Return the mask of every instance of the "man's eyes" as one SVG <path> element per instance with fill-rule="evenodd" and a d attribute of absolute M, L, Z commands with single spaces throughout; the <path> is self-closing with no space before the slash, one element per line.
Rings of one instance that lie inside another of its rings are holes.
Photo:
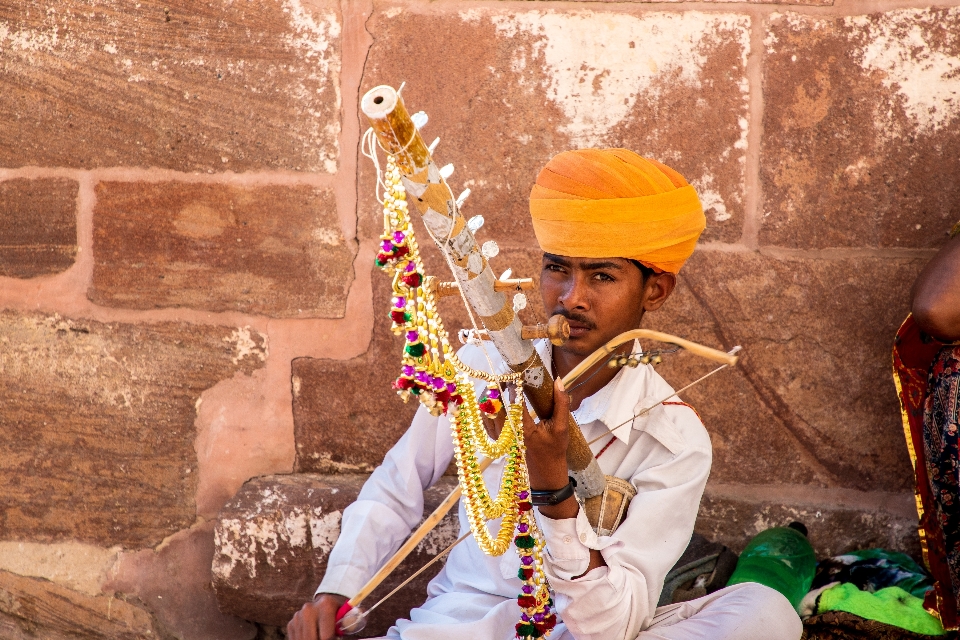
<path fill-rule="evenodd" d="M 608 274 L 600 272 L 593 275 L 593 279 L 601 281 L 610 282 L 616 281 L 613 277 Z"/>

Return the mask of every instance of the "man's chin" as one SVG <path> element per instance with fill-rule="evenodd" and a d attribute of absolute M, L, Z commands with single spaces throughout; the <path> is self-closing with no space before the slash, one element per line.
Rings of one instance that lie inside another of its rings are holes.
<path fill-rule="evenodd" d="M 583 358 L 591 354 L 598 348 L 602 346 L 603 342 L 597 342 L 598 338 L 594 330 L 587 329 L 576 332 L 571 328 L 571 334 L 569 339 L 561 346 L 557 348 L 571 355 Z"/>

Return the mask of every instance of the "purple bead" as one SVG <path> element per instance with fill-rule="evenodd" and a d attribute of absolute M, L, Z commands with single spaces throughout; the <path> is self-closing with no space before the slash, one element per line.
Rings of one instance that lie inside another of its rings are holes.
<path fill-rule="evenodd" d="M 392 243 L 388 240 L 384 240 L 381 244 L 381 249 L 385 252 L 389 252 L 393 251 L 394 247 Z"/>
<path fill-rule="evenodd" d="M 403 365 L 401 369 L 403 375 L 408 377 L 412 377 L 415 373 L 415 368 L 410 365 Z"/>
<path fill-rule="evenodd" d="M 432 381 L 432 385 L 436 390 L 441 391 L 445 389 L 445 381 L 440 377 L 435 377 Z"/>
<path fill-rule="evenodd" d="M 428 383 L 428 377 L 426 373 L 422 371 L 418 371 L 413 378 L 417 381 L 424 384 Z"/>
<path fill-rule="evenodd" d="M 412 262 L 408 262 L 405 271 L 409 273 L 415 271 L 416 267 L 416 265 Z"/>
<path fill-rule="evenodd" d="M 533 586 L 529 585 L 523 585 L 522 588 L 523 593 L 524 593 L 528 595 L 533 593 Z"/>
<path fill-rule="evenodd" d="M 456 383 L 449 382 L 447 383 L 446 384 L 446 388 L 451 394 L 456 392 L 457 388 L 455 384 Z"/>
<path fill-rule="evenodd" d="M 524 565 L 531 565 L 533 562 L 533 557 L 529 556 L 525 556 L 521 557 L 521 563 Z"/>
<path fill-rule="evenodd" d="M 417 331 L 412 330 L 407 332 L 406 337 L 407 341 L 413 343 L 419 341 L 419 335 Z"/>
<path fill-rule="evenodd" d="M 546 616 L 542 613 L 538 613 L 534 615 L 534 620 L 537 622 L 543 622 L 545 617 Z"/>
<path fill-rule="evenodd" d="M 399 231 L 395 231 L 393 234 L 393 239 L 396 244 L 400 244 L 401 243 L 405 240 L 405 236 L 403 232 Z"/>
<path fill-rule="evenodd" d="M 529 622 L 530 621 L 530 617 L 525 613 L 522 613 L 521 615 L 521 619 L 525 622 Z"/>
<path fill-rule="evenodd" d="M 487 389 L 486 394 L 488 398 L 498 400 L 496 399 L 500 399 L 500 394 L 499 390 L 495 389 Z"/>
<path fill-rule="evenodd" d="M 521 500 L 525 500 L 529 497 L 529 493 L 526 491 L 521 491 L 518 495 L 518 496 Z"/>
<path fill-rule="evenodd" d="M 545 614 L 549 614 L 551 610 L 551 608 L 549 604 L 545 604 L 543 608 L 544 615 Z"/>
<path fill-rule="evenodd" d="M 399 309 L 403 309 L 405 306 L 405 298 L 401 296 L 399 296 L 395 298 L 394 303 L 395 307 Z"/>
<path fill-rule="evenodd" d="M 517 526 L 517 530 L 522 533 L 526 533 L 527 532 L 529 528 L 527 524 L 525 523 L 521 523 Z"/>

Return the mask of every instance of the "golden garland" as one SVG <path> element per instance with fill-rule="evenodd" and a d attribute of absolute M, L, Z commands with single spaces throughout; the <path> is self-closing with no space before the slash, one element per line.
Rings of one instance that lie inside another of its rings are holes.
<path fill-rule="evenodd" d="M 453 414 L 450 421 L 463 504 L 471 529 L 480 549 L 487 555 L 501 556 L 514 541 L 521 561 L 518 577 L 524 582 L 518 602 L 524 611 L 516 628 L 519 639 L 547 637 L 556 623 L 546 579 L 541 568 L 543 541 L 533 517 L 523 438 L 522 414 L 525 402 L 520 373 L 498 375 L 475 370 L 459 360 L 451 347 L 437 309 L 435 293 L 424 285 L 424 269 L 410 220 L 401 175 L 394 158 L 389 157 L 384 177 L 384 232 L 376 262 L 377 266 L 393 275 L 393 296 L 390 314 L 395 334 L 405 334 L 406 342 L 402 358 L 401 373 L 393 385 L 405 402 L 414 396 L 434 415 Z M 503 429 L 495 441 L 488 436 L 471 378 L 483 380 L 496 388 L 506 410 Z M 504 458 L 504 467 L 500 486 L 495 499 L 491 496 L 479 467 L 477 451 L 491 459 Z M 515 385 L 515 398 L 511 403 L 502 392 L 506 384 Z M 496 536 L 487 529 L 487 521 L 502 518 Z"/>

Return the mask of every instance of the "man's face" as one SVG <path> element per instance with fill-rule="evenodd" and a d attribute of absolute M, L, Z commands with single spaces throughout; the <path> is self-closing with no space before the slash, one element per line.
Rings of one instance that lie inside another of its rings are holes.
<path fill-rule="evenodd" d="M 586 356 L 622 332 L 638 328 L 644 311 L 659 307 L 672 290 L 673 276 L 667 273 L 670 291 L 664 291 L 658 282 L 663 276 L 651 276 L 645 283 L 640 269 L 628 260 L 620 258 L 575 258 L 543 254 L 540 290 L 545 310 L 548 315 L 561 314 L 568 319 L 571 330 L 570 339 L 563 345 L 555 348 L 581 358 Z"/>

